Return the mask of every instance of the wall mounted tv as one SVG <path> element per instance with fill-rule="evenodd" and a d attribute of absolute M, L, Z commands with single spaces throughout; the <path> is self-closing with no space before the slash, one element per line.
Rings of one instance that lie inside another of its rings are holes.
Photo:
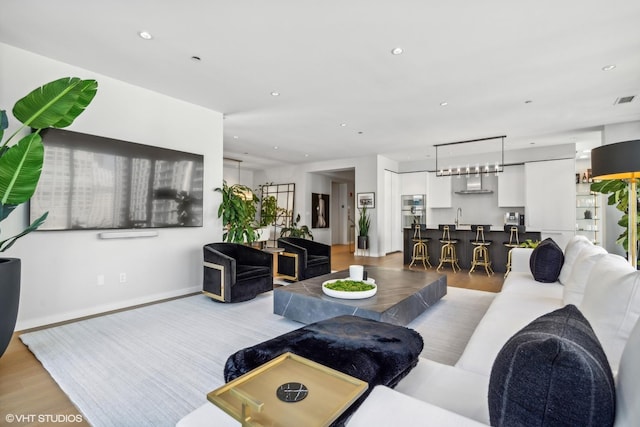
<path fill-rule="evenodd" d="M 30 221 L 34 220 L 48 210 L 49 216 L 39 230 L 120 229 L 177 227 L 201 227 L 203 220 L 203 156 L 189 153 L 57 129 L 46 129 L 41 132 L 45 149 L 45 161 L 38 187 L 30 202 Z"/>

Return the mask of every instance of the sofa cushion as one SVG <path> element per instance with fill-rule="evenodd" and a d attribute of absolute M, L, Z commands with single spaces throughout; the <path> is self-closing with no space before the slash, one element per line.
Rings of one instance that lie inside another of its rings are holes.
<path fill-rule="evenodd" d="M 621 358 L 617 379 L 616 390 L 616 423 L 621 426 L 628 426 L 635 425 L 640 419 L 640 381 L 637 380 L 640 378 L 640 345 L 640 322 L 637 322 L 628 340 Z"/>
<path fill-rule="evenodd" d="M 307 265 L 309 266 L 325 264 L 329 262 L 329 258 L 325 256 L 312 255 L 308 255 L 307 261 Z"/>
<path fill-rule="evenodd" d="M 257 278 L 272 275 L 269 267 L 249 265 L 237 264 L 236 267 L 236 277 L 237 281 L 241 281 L 247 279 Z"/>
<path fill-rule="evenodd" d="M 559 283 L 551 284 L 542 284 L 533 280 L 530 273 L 510 274 L 504 282 L 518 281 L 512 284 L 513 288 L 520 287 L 531 290 L 501 292 L 497 295 L 480 321 L 468 342 L 462 355 L 455 366 L 465 370 L 474 372 L 489 377 L 495 360 L 500 350 L 509 339 L 518 331 L 540 316 L 562 307 L 562 287 Z M 534 293 L 533 289 L 544 289 L 545 292 Z"/>
<path fill-rule="evenodd" d="M 530 258 L 530 267 L 532 274 L 536 281 L 546 283 L 551 283 L 557 281 L 564 261 L 564 256 L 562 251 L 556 243 L 551 238 L 547 238 L 540 243 L 532 252 Z"/>
<path fill-rule="evenodd" d="M 614 373 L 617 371 L 621 356 L 632 329 L 640 316 L 640 272 L 634 269 L 626 259 L 620 256 L 612 254 L 607 254 L 599 259 L 592 269 L 586 285 L 584 297 L 580 306 L 581 311 L 590 322 L 606 353 Z"/>
<path fill-rule="evenodd" d="M 605 249 L 599 246 L 591 245 L 584 248 L 576 258 L 570 275 L 563 282 L 563 300 L 565 304 L 572 304 L 580 307 L 584 295 L 586 285 L 592 269 L 595 265 L 597 261 L 607 253 Z M 567 258 L 565 255 L 565 265 L 567 262 Z"/>
<path fill-rule="evenodd" d="M 558 279 L 564 286 L 572 273 L 575 262 L 579 256 L 583 249 L 595 246 L 588 239 L 586 236 L 578 235 L 571 238 L 564 251 L 564 262 Z"/>
<path fill-rule="evenodd" d="M 563 308 L 539 317 L 517 333 L 507 342 L 498 355 L 492 368 L 489 386 L 489 410 L 491 426 L 535 425 L 540 426 L 574 425 L 587 426 L 612 426 L 615 415 L 615 386 L 612 373 L 605 354 L 589 323 L 575 306 L 568 305 Z"/>

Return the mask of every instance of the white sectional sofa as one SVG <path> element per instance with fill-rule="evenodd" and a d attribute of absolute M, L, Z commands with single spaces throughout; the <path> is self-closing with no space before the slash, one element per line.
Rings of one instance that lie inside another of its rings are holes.
<path fill-rule="evenodd" d="M 517 248 L 513 250 L 513 266 L 501 290 L 479 324 L 456 365 L 448 366 L 421 357 L 417 366 L 393 389 L 377 386 L 348 422 L 348 427 L 361 427 L 375 425 L 414 425 L 417 420 L 425 420 L 430 425 L 447 426 L 486 425 L 490 423 L 488 399 L 490 376 L 497 355 L 508 340 L 521 329 L 540 316 L 570 304 L 577 306 L 591 326 L 601 344 L 614 376 L 616 397 L 615 426 L 640 426 L 640 279 L 640 274 L 622 257 L 606 253 L 605 249 L 592 245 L 585 237 L 577 236 L 570 241 L 564 252 L 564 262 L 556 283 L 541 283 L 534 280 L 529 264 L 532 249 Z"/>

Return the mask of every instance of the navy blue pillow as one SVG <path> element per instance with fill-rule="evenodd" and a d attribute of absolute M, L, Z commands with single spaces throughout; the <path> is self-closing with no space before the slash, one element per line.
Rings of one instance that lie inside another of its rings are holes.
<path fill-rule="evenodd" d="M 532 252 L 530 258 L 530 268 L 533 276 L 536 281 L 547 283 L 551 283 L 557 281 L 564 262 L 564 255 L 561 249 L 551 238 L 547 238 L 540 243 Z"/>
<path fill-rule="evenodd" d="M 615 386 L 611 370 L 605 354 L 589 323 L 574 305 L 568 305 L 563 308 L 539 317 L 517 333 L 504 345 L 494 362 L 491 372 L 488 395 L 491 426 L 613 426 L 615 414 Z"/>

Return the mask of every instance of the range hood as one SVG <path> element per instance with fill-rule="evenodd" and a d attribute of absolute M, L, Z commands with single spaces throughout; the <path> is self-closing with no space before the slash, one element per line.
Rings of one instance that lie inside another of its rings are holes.
<path fill-rule="evenodd" d="M 482 173 L 477 176 L 470 175 L 466 177 L 466 189 L 454 192 L 457 194 L 490 194 L 494 191 L 487 189 L 482 189 Z"/>

